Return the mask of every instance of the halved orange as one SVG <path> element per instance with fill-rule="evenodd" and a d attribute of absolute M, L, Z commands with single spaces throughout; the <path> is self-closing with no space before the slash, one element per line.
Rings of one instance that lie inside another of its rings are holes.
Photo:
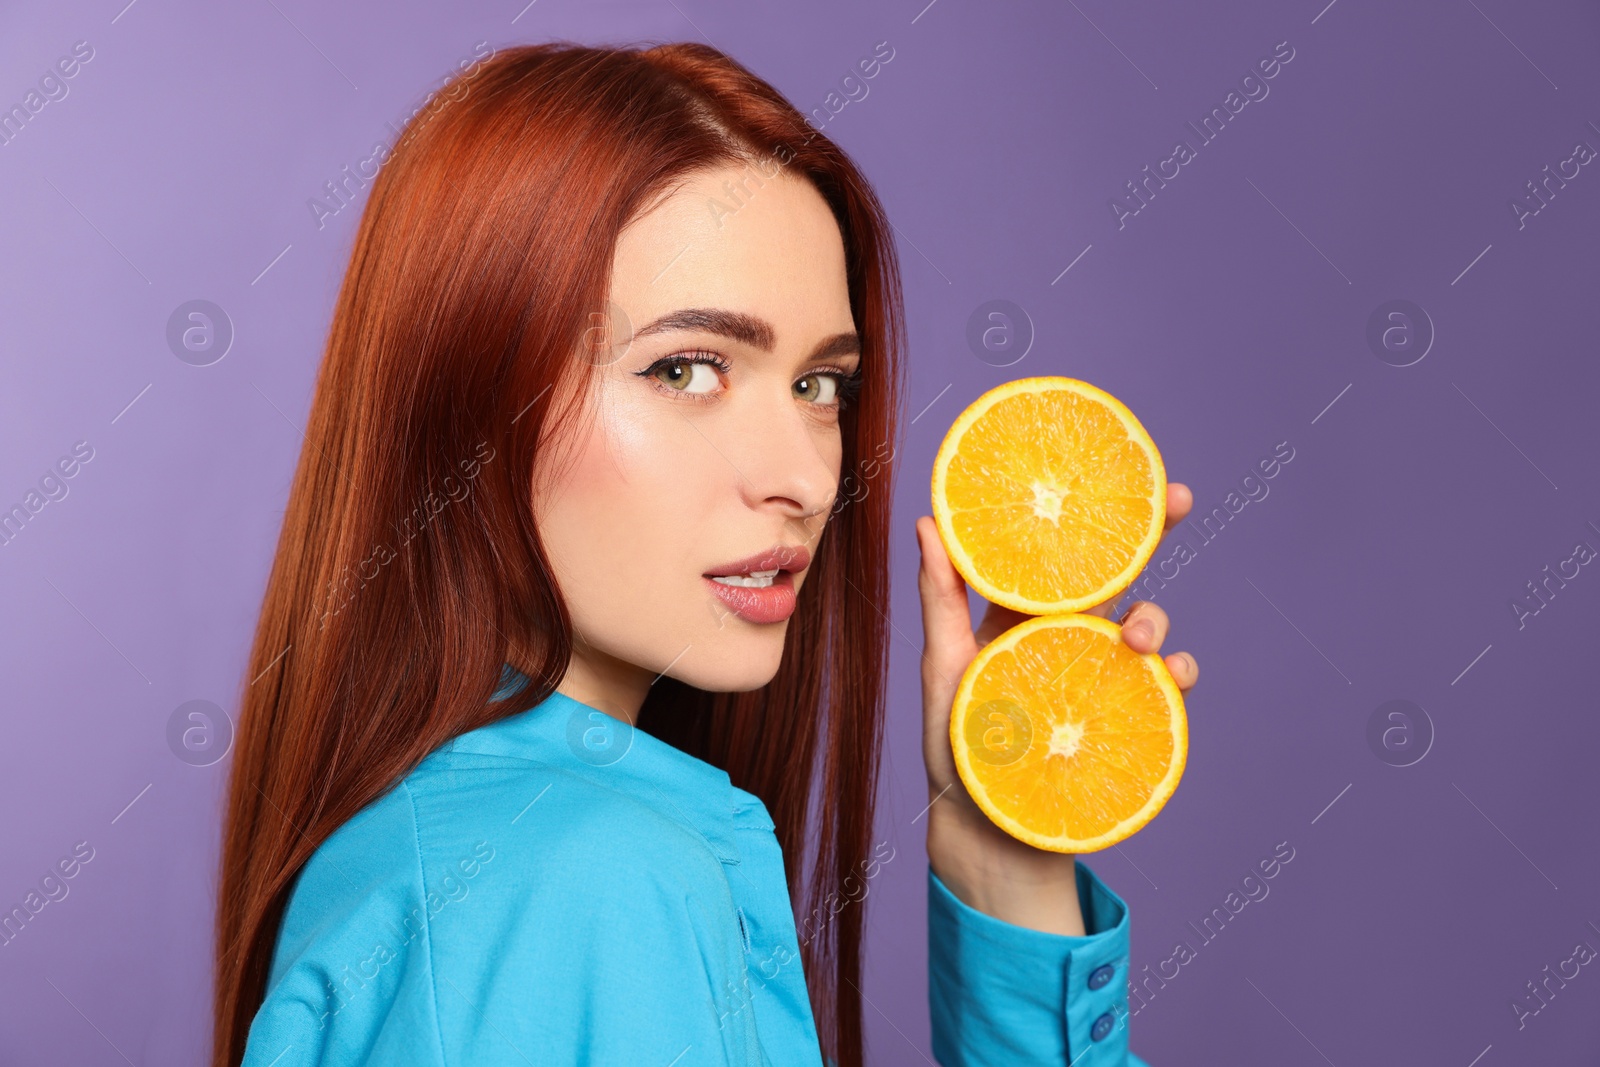
<path fill-rule="evenodd" d="M 936 455 L 932 473 L 932 512 L 950 561 L 972 587 L 988 600 L 1031 615 L 1078 611 L 1111 598 L 1132 583 L 1154 553 L 1164 530 L 1167 487 L 1165 470 L 1154 442 L 1128 408 L 1105 391 L 1077 379 L 1048 376 L 1011 380 L 984 393 L 957 417 Z"/>
<path fill-rule="evenodd" d="M 1108 848 L 1136 832 L 1162 808 L 1177 786 L 1185 765 L 1189 741 L 1183 697 L 1158 653 L 1139 654 L 1122 642 L 1118 625 L 1095 615 L 1069 614 L 1032 618 L 1009 629 L 978 652 L 961 679 L 953 703 L 950 733 L 956 768 L 970 795 L 991 821 L 1012 836 L 1038 848 L 1065 853 L 1086 853 Z"/>

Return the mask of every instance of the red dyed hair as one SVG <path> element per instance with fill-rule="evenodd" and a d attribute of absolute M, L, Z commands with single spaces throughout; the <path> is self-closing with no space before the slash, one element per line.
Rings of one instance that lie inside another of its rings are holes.
<path fill-rule="evenodd" d="M 250 658 L 229 785 L 216 928 L 213 1067 L 236 1067 L 263 996 L 277 932 L 292 881 L 315 848 L 449 738 L 540 703 L 558 684 L 571 654 L 570 620 L 533 522 L 530 473 L 554 434 L 563 432 L 598 368 L 580 355 L 607 297 L 611 259 L 620 230 L 695 170 L 775 159 L 818 189 L 839 222 L 865 381 L 859 400 L 842 412 L 843 471 L 874 470 L 869 491 L 840 496 L 800 597 L 777 676 L 757 692 L 712 694 L 666 678 L 652 688 L 637 725 L 718 767 L 767 802 L 783 852 L 823 1054 L 845 1067 L 862 1064 L 861 907 L 807 921 L 866 863 L 872 830 L 887 661 L 888 542 L 892 441 L 902 389 L 900 288 L 887 219 L 868 184 L 849 159 L 767 83 L 718 50 L 695 43 L 612 49 L 558 42 L 503 50 L 457 77 L 410 124 L 373 184 L 339 295 Z M 491 703 L 503 663 L 519 655 L 534 684 L 511 699 Z"/>

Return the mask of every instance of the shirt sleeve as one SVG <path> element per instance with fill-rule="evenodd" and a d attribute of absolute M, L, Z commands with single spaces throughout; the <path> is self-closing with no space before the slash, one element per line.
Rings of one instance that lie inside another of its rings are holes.
<path fill-rule="evenodd" d="M 399 788 L 334 832 L 297 873 L 279 927 L 265 996 L 250 1025 L 242 1067 L 327 1067 L 386 1062 L 417 1067 L 440 1067 L 443 1062 L 434 1018 L 426 929 L 429 902 L 421 886 L 409 797 Z"/>
<path fill-rule="evenodd" d="M 1024 1063 L 1048 1067 L 1149 1067 L 1128 1048 L 1129 917 L 1127 905 L 1079 860 L 1075 868 L 1087 935 L 1069 936 L 1029 929 L 986 914 L 961 901 L 928 867 L 929 1004 L 933 1055 L 943 1067 L 986 1067 Z"/>

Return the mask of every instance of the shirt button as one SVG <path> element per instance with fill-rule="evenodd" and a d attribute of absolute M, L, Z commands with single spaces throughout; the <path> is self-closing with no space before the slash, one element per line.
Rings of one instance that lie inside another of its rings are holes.
<path fill-rule="evenodd" d="M 1102 988 L 1110 982 L 1114 974 L 1114 968 L 1110 965 L 1103 965 L 1090 972 L 1087 981 L 1088 989 L 1097 990 Z"/>
<path fill-rule="evenodd" d="M 1092 1040 L 1097 1042 L 1102 1040 L 1110 1034 L 1114 1027 L 1115 1021 L 1112 1013 L 1107 1012 L 1096 1019 L 1092 1026 L 1090 1035 Z"/>

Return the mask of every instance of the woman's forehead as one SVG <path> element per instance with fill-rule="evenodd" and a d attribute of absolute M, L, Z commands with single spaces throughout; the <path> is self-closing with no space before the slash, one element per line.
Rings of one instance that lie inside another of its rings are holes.
<path fill-rule="evenodd" d="M 611 297 L 634 324 L 642 325 L 682 308 L 709 307 L 740 309 L 757 315 L 782 330 L 825 319 L 849 321 L 849 298 L 842 237 L 832 213 L 820 194 L 806 181 L 781 173 L 773 179 L 734 166 L 695 174 L 668 198 L 632 222 L 620 235 L 613 262 Z"/>

